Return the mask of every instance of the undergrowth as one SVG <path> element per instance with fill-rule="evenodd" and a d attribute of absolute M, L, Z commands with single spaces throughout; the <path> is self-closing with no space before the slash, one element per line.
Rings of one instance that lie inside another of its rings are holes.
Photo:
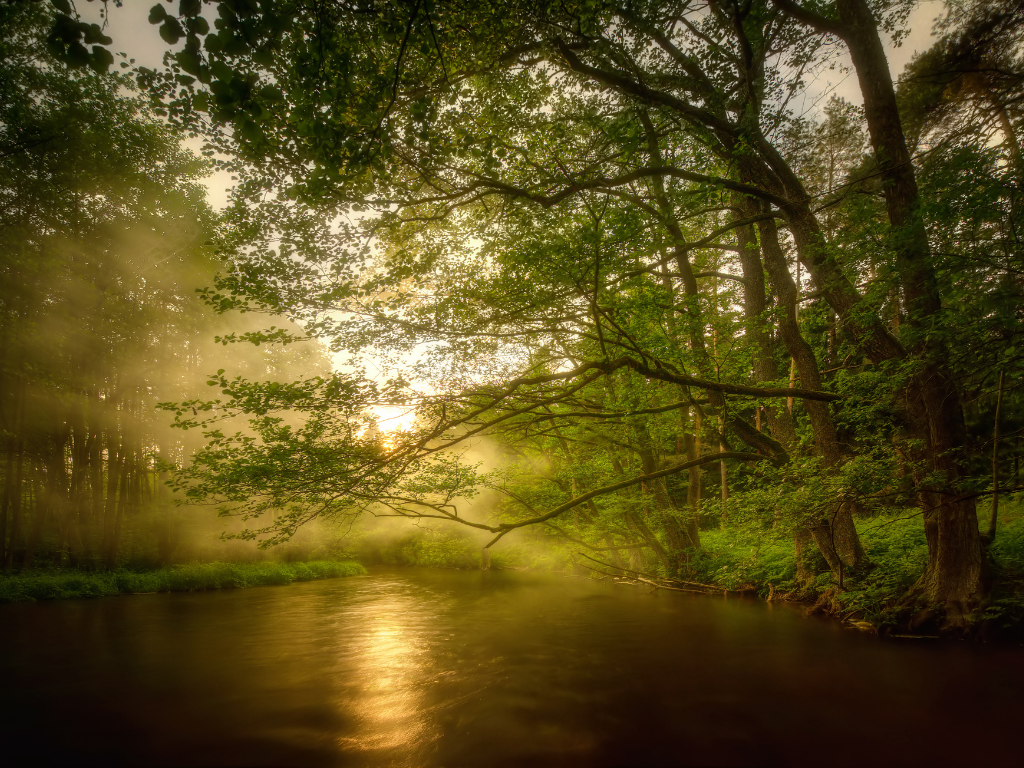
<path fill-rule="evenodd" d="M 364 533 L 353 548 L 360 560 L 368 564 L 375 564 L 470 570 L 480 568 L 482 547 L 488 538 L 476 536 L 452 526 L 419 526 L 400 535 L 388 530 Z M 526 541 L 516 542 L 506 540 L 491 549 L 491 568 L 496 569 L 556 570 L 566 567 L 566 558 L 560 550 Z"/>
<path fill-rule="evenodd" d="M 796 569 L 791 538 L 771 531 L 736 528 L 701 531 L 701 549 L 691 562 L 692 576 L 695 581 L 713 584 L 732 590 L 744 590 L 755 589 L 766 594 L 773 590 L 787 592 L 795 587 Z"/>
<path fill-rule="evenodd" d="M 920 516 L 909 510 L 906 514 L 857 520 L 856 524 L 869 562 L 869 567 L 859 574 L 848 574 L 841 591 L 830 573 L 821 573 L 808 584 L 797 584 L 793 542 L 790 536 L 763 530 L 737 528 L 701 531 L 702 549 L 690 563 L 690 577 L 695 581 L 741 591 L 753 591 L 763 597 L 773 593 L 786 594 L 797 600 L 811 602 L 828 595 L 828 612 L 869 622 L 878 628 L 895 626 L 906 609 L 904 598 L 923 573 L 927 560 L 927 546 Z M 993 590 L 980 618 L 992 624 L 1000 635 L 1021 634 L 1024 627 L 1024 498 L 1010 498 L 1001 506 L 998 533 L 989 551 Z"/>
<path fill-rule="evenodd" d="M 58 599 L 96 597 L 138 593 L 194 591 L 273 585 L 286 585 L 296 581 L 307 581 L 365 574 L 366 570 L 358 563 L 350 561 L 312 561 L 292 563 L 264 562 L 247 564 L 229 563 L 189 563 L 146 572 L 119 570 L 107 572 L 57 571 L 30 571 L 0 575 L 0 603 Z"/>

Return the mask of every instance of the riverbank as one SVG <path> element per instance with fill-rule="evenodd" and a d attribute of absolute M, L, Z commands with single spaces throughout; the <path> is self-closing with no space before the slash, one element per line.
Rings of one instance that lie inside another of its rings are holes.
<path fill-rule="evenodd" d="M 290 563 L 267 562 L 253 563 L 191 563 L 142 572 L 123 570 L 104 572 L 88 572 L 73 570 L 36 570 L 0 575 L 0 603 L 95 597 L 158 592 L 188 592 L 221 589 L 236 589 L 360 575 L 367 573 L 362 565 L 353 561 L 310 561 Z"/>
<path fill-rule="evenodd" d="M 929 625 L 927 610 L 907 597 L 924 572 L 928 549 L 919 515 L 911 513 L 857 520 L 856 524 L 869 561 L 866 569 L 845 579 L 841 589 L 821 562 L 817 578 L 802 584 L 797 581 L 793 542 L 788 536 L 766 536 L 764 531 L 751 530 L 745 538 L 742 529 L 702 532 L 702 550 L 692 563 L 691 579 L 722 589 L 756 595 L 765 600 L 782 600 L 803 604 L 812 612 L 825 614 L 877 634 L 932 633 L 937 629 Z M 987 553 L 992 589 L 975 622 L 977 639 L 1024 641 L 1024 510 L 1018 502 L 1001 513 L 999 530 Z"/>
<path fill-rule="evenodd" d="M 882 634 L 934 634 L 939 628 L 928 625 L 926 610 L 908 597 L 926 569 L 928 551 L 919 511 L 907 509 L 855 520 L 869 563 L 858 573 L 845 573 L 842 589 L 815 548 L 807 547 L 807 570 L 818 575 L 806 582 L 798 581 L 792 530 L 759 520 L 730 519 L 726 527 L 707 527 L 700 530 L 701 550 L 692 554 L 684 571 L 673 580 L 651 556 L 634 565 L 626 555 L 603 549 L 604 542 L 594 542 L 595 549 L 567 545 L 558 539 L 512 542 L 504 541 L 492 552 L 491 569 L 544 570 L 602 579 L 639 576 L 668 587 L 713 593 L 734 592 L 771 601 L 791 602 L 865 630 Z M 1015 494 L 1001 502 L 997 534 L 988 552 L 992 590 L 975 623 L 978 639 L 1024 640 L 1024 494 Z M 481 540 L 452 526 L 366 533 L 351 544 L 351 552 L 365 564 L 472 570 L 481 568 Z M 632 567 L 643 572 L 631 574 L 624 570 Z"/>

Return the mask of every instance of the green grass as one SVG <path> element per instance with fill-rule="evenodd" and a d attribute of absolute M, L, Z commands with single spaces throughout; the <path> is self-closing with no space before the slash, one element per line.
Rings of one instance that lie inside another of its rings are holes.
<path fill-rule="evenodd" d="M 992 622 L 997 629 L 1016 639 L 1024 639 L 1024 494 L 1018 494 L 1003 505 L 1000 512 L 1000 525 L 990 551 L 994 574 L 994 588 L 983 618 Z"/>
<path fill-rule="evenodd" d="M 927 548 L 920 516 L 912 513 L 901 516 L 887 516 L 857 520 L 856 524 L 871 565 L 870 571 L 845 579 L 844 591 L 834 594 L 835 610 L 844 615 L 855 615 L 877 624 L 892 622 L 898 607 L 899 601 L 922 574 L 927 560 Z M 765 597 L 771 590 L 791 594 L 799 600 L 811 600 L 836 586 L 830 573 L 824 571 L 811 584 L 797 585 L 794 545 L 790 535 L 776 535 L 773 531 L 731 529 L 702 532 L 703 551 L 693 564 L 695 580 L 736 590 L 749 589 Z"/>
<path fill-rule="evenodd" d="M 34 571 L 0 575 L 0 603 L 58 599 L 96 597 L 138 593 L 193 591 L 290 584 L 295 581 L 307 581 L 365 574 L 363 566 L 353 561 L 312 561 L 295 563 L 268 562 L 248 564 L 218 563 L 194 563 L 174 566 L 147 572 L 138 572 L 123 570 L 93 573 L 77 571 Z"/>
<path fill-rule="evenodd" d="M 906 611 L 904 598 L 923 573 L 927 560 L 927 547 L 920 515 L 909 509 L 901 515 L 856 520 L 856 524 L 870 563 L 869 570 L 845 580 L 843 592 L 836 591 L 831 574 L 822 572 L 810 585 L 797 585 L 793 541 L 788 535 L 778 536 L 772 530 L 736 528 L 701 531 L 703 549 L 691 564 L 693 580 L 737 590 L 753 590 L 765 597 L 772 588 L 804 601 L 811 601 L 828 592 L 830 613 L 867 620 L 877 626 L 895 626 Z M 994 588 L 981 618 L 992 623 L 999 633 L 1024 634 L 1024 494 L 1018 494 L 1001 504 L 999 529 L 989 552 Z"/>

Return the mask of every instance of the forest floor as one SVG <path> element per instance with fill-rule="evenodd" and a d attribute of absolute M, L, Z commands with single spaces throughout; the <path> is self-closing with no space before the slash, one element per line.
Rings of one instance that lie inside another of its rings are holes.
<path fill-rule="evenodd" d="M 319 561 L 291 563 L 269 562 L 247 563 L 192 563 L 172 566 L 150 571 L 117 570 L 105 572 L 93 572 L 63 569 L 25 571 L 11 574 L 0 574 L 0 603 L 161 592 L 193 591 L 273 585 L 285 585 L 297 581 L 307 581 L 365 574 L 365 568 L 355 561 Z"/>
<path fill-rule="evenodd" d="M 905 599 L 922 574 L 927 560 L 927 546 L 919 513 L 909 511 L 904 515 L 874 517 L 856 521 L 869 562 L 868 570 L 846 579 L 840 591 L 830 573 L 823 572 L 812 583 L 801 585 L 796 582 L 793 544 L 790 536 L 766 537 L 762 531 L 735 529 L 701 531 L 702 551 L 692 565 L 693 580 L 734 591 L 753 593 L 765 599 L 784 600 L 808 604 L 814 611 L 831 615 L 866 630 L 886 634 L 904 631 L 912 608 Z M 1000 508 L 998 532 L 988 552 L 993 589 L 976 622 L 984 637 L 1024 641 L 1024 497 L 1009 499 Z"/>

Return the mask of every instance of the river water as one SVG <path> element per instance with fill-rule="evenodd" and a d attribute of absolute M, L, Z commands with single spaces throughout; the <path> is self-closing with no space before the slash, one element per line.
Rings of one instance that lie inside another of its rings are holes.
<path fill-rule="evenodd" d="M 369 576 L 238 591 L 157 595 L 0 606 L 0 763 L 18 765 L 558 766 L 735 765 L 1019 765 L 1024 753 L 1024 650 L 917 642 L 880 641 L 788 606 L 641 589 L 549 574 L 376 569 Z"/>

